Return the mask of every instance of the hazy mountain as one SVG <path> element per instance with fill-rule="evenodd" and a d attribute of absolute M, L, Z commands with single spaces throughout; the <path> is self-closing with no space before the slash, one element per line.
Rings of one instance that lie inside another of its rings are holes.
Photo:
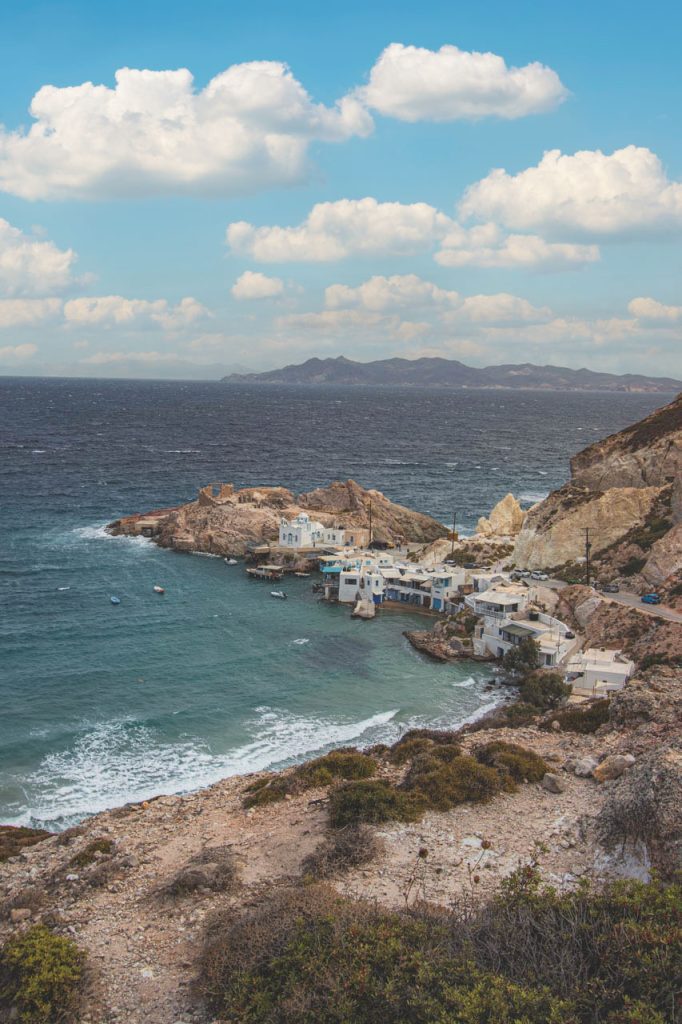
<path fill-rule="evenodd" d="M 394 358 L 363 363 L 340 357 L 334 358 L 312 358 L 299 365 L 288 365 L 281 369 L 257 373 L 231 374 L 222 379 L 227 383 L 373 385 L 405 385 L 462 388 L 532 388 L 552 390 L 659 392 L 675 392 L 682 389 L 682 382 L 674 379 L 630 374 L 619 375 L 592 371 L 584 368 L 576 370 L 549 365 L 510 364 L 480 368 L 470 367 L 456 360 L 441 358 L 422 358 L 413 360 Z"/>

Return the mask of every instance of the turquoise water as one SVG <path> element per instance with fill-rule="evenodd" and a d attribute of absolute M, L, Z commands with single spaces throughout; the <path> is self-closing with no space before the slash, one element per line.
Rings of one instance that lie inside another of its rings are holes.
<path fill-rule="evenodd" d="M 122 514 L 189 501 L 210 480 L 232 480 L 237 485 L 278 482 L 300 491 L 349 475 L 445 522 L 457 508 L 458 522 L 469 528 L 510 488 L 532 502 L 566 478 L 568 456 L 588 442 L 639 418 L 663 402 L 662 396 L 450 394 L 409 389 L 336 391 L 234 389 L 202 383 L 2 380 L 0 386 L 0 821 L 62 827 L 89 813 L 154 794 L 194 789 L 230 774 L 281 765 L 339 744 L 392 740 L 410 725 L 453 725 L 489 706 L 495 695 L 483 687 L 491 669 L 470 664 L 439 665 L 414 652 L 401 633 L 425 620 L 388 611 L 372 622 L 352 621 L 347 608 L 321 605 L 311 592 L 311 580 L 286 579 L 287 602 L 272 600 L 269 585 L 247 579 L 242 565 L 229 567 L 220 559 L 167 552 L 144 540 L 111 539 L 102 526 Z M 164 597 L 153 593 L 156 582 L 167 588 Z"/>

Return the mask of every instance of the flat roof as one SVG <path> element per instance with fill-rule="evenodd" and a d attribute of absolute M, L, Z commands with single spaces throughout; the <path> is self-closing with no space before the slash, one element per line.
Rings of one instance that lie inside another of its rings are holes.
<path fill-rule="evenodd" d="M 510 624 L 502 627 L 502 632 L 514 636 L 525 637 L 533 635 L 532 630 L 526 627 L 516 624 Z"/>

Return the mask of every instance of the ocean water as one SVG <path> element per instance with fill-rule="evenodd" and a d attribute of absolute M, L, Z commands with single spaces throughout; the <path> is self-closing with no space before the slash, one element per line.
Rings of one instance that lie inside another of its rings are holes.
<path fill-rule="evenodd" d="M 351 621 L 347 608 L 322 605 L 311 592 L 310 580 L 286 579 L 287 602 L 271 600 L 268 585 L 247 580 L 242 565 L 229 567 L 220 559 L 162 551 L 145 539 L 109 538 L 102 526 L 122 514 L 184 502 L 209 481 L 283 484 L 299 491 L 350 476 L 416 508 L 469 530 L 509 489 L 530 504 L 566 479 L 570 454 L 664 404 L 665 396 L 477 392 L 453 393 L 415 389 L 332 389 L 229 387 L 216 383 L 3 379 L 0 386 L 0 822 L 64 827 L 89 813 L 154 794 L 189 790 L 231 774 L 287 764 L 339 744 L 389 741 L 414 724 L 450 725 L 487 709 L 495 697 L 485 686 L 491 669 L 468 663 L 442 666 L 425 660 L 408 645 L 401 632 L 424 619 L 389 611 L 370 623 Z M 152 593 L 156 582 L 167 588 L 163 597 Z"/>

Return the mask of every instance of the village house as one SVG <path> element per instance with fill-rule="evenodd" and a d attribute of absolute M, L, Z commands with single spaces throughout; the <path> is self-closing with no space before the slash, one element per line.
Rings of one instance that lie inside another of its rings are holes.
<path fill-rule="evenodd" d="M 310 519 L 306 512 L 301 512 L 289 522 L 284 517 L 280 520 L 279 535 L 279 546 L 297 550 L 314 548 L 323 541 L 325 529 L 324 524 Z"/>
<path fill-rule="evenodd" d="M 626 658 L 620 650 L 589 648 L 579 652 L 568 661 L 566 680 L 572 684 L 574 694 L 592 697 L 607 696 L 610 692 L 622 689 L 634 671 L 634 662 Z"/>

